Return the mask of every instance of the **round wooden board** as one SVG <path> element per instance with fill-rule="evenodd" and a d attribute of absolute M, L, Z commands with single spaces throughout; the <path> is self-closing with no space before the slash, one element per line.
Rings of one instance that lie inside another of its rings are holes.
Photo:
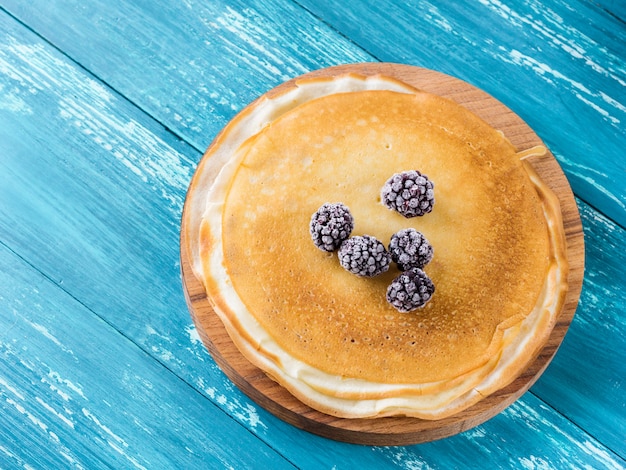
<path fill-rule="evenodd" d="M 305 405 L 247 361 L 232 342 L 220 320 L 212 310 L 203 287 L 191 270 L 184 216 L 181 228 L 181 267 L 183 286 L 192 318 L 204 343 L 217 363 L 230 379 L 249 397 L 276 416 L 297 427 L 331 439 L 364 445 L 405 445 L 432 441 L 457 434 L 480 424 L 499 413 L 526 392 L 547 367 L 562 341 L 571 322 L 578 303 L 584 271 L 584 245 L 582 227 L 575 201 L 568 182 L 555 158 L 551 154 L 530 160 L 533 167 L 560 199 L 567 242 L 567 255 L 570 266 L 568 294 L 562 311 L 547 343 L 523 374 L 510 384 L 471 407 L 451 417 L 434 421 L 413 418 L 341 419 L 321 413 Z M 339 66 L 316 71 L 286 82 L 268 92 L 270 96 L 294 85 L 295 80 L 307 77 L 330 76 L 351 72 L 365 75 L 384 74 L 398 79 L 423 90 L 451 99 L 467 108 L 504 133 L 518 150 L 524 150 L 543 143 L 527 124 L 504 105 L 486 93 L 458 79 L 431 70 L 405 65 L 386 63 L 364 63 Z M 189 204 L 192 194 L 188 194 L 185 207 Z"/>

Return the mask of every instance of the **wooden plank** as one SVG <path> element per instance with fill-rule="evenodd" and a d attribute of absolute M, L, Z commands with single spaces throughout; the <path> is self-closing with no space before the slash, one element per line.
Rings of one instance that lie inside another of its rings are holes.
<path fill-rule="evenodd" d="M 609 14 L 615 17 L 623 23 L 626 24 L 626 3 L 620 0 L 595 0 L 589 3 L 596 5 L 604 10 Z"/>
<path fill-rule="evenodd" d="M 2 166 L 0 190 L 1 209 L 0 238 L 98 315 L 118 329 L 246 426 L 303 468 L 315 468 L 359 462 L 365 468 L 379 468 L 384 464 L 406 468 L 412 465 L 435 468 L 459 460 L 464 453 L 492 463 L 545 461 L 538 448 L 545 447 L 556 462 L 575 451 L 580 462 L 606 456 L 606 449 L 583 434 L 527 394 L 520 403 L 529 403 L 513 416 L 505 414 L 479 428 L 480 434 L 465 434 L 431 445 L 397 449 L 373 449 L 336 443 L 299 432 L 264 413 L 239 394 L 208 359 L 186 312 L 178 278 L 177 220 L 185 190 L 184 180 L 199 155 L 120 97 L 1 15 L 0 83 L 6 92 L 1 95 Z M 506 440 L 523 429 L 520 447 Z M 229 426 L 222 432 L 236 440 L 240 433 Z M 571 441 L 585 442 L 585 448 L 572 447 Z M 624 466 L 611 457 L 614 467 Z M 558 422 L 557 431 L 549 422 Z"/>
<path fill-rule="evenodd" d="M 234 466 L 252 468 L 263 464 L 270 468 L 293 468 L 289 462 L 243 428 L 237 433 L 239 446 L 231 446 L 231 434 L 210 431 L 214 429 L 238 427 L 231 418 L 105 322 L 6 248 L 0 245 L 0 388 L 0 466 L 4 468 L 207 468 Z"/>
<path fill-rule="evenodd" d="M 501 101 L 524 119 L 551 149 L 563 167 L 576 194 L 626 228 L 626 186 L 621 182 L 626 168 L 623 150 L 626 146 L 626 59 L 623 46 L 626 42 L 626 29 L 622 21 L 587 1 L 563 2 L 559 0 L 506 3 L 494 0 L 458 3 L 378 1 L 374 4 L 362 0 L 341 4 L 328 0 L 302 0 L 301 4 L 381 61 L 413 64 L 451 74 L 477 86 Z"/>
<path fill-rule="evenodd" d="M 535 394 L 583 428 L 621 456 L 626 457 L 626 367 L 624 362 L 626 347 L 626 319 L 623 314 L 626 310 L 626 276 L 623 268 L 626 264 L 626 254 L 623 248 L 626 244 L 626 232 L 585 204 L 580 204 L 585 231 L 586 245 L 586 274 L 579 308 L 564 342 L 547 372 L 532 389 Z"/>
<path fill-rule="evenodd" d="M 0 228 L 1 240 L 16 247 L 50 276 L 131 338 L 157 359 L 189 381 L 201 392 L 264 439 L 270 439 L 288 455 L 296 456 L 305 451 L 311 465 L 325 461 L 327 445 L 322 439 L 311 439 L 307 433 L 294 434 L 292 427 L 278 421 L 268 430 L 273 418 L 257 408 L 235 389 L 211 360 L 199 340 L 183 299 L 178 262 L 178 225 L 184 196 L 196 153 L 135 109 L 127 102 L 37 41 L 21 41 L 14 23 L 6 21 L 0 30 L 9 34 L 0 42 L 7 45 L 0 57 L 4 87 L 13 91 L 0 130 L 7 155 L 0 175 L 1 199 L 15 201 Z M 369 451 L 337 446 L 333 454 L 338 458 L 360 458 L 363 463 L 380 459 Z M 91 266 L 98 266 L 98 273 L 88 272 Z M 58 194 L 43 193 L 58 188 Z"/>
<path fill-rule="evenodd" d="M 513 405 L 483 425 L 454 437 L 434 442 L 405 447 L 375 448 L 375 451 L 385 455 L 400 468 L 424 468 L 428 469 L 449 468 L 464 469 L 468 468 L 481 469 L 489 468 L 562 469 L 568 468 L 619 469 L 626 468 L 626 461 L 601 445 L 593 438 L 574 426 L 565 418 L 531 394 L 527 393 Z"/>
<path fill-rule="evenodd" d="M 80 64 L 200 150 L 204 151 L 214 136 L 234 114 L 264 91 L 283 81 L 311 70 L 339 63 L 371 60 L 370 56 L 288 0 L 270 1 L 259 0 L 249 1 L 209 2 L 194 0 L 171 2 L 165 0 L 132 2 L 101 0 L 38 0 L 27 4 L 18 0 L 3 1 L 3 7 Z"/>
<path fill-rule="evenodd" d="M 300 467 L 318 468 L 334 461 L 358 460 L 364 467 L 379 468 L 386 459 L 366 448 L 340 445 L 295 429 L 252 404 L 221 372 L 202 345 L 185 304 L 180 277 L 179 252 L 179 223 L 185 194 L 198 153 L 128 102 L 7 16 L 0 13 L 0 89 L 8 92 L 0 95 L 0 240 L 90 310 L 96 322 L 101 318 L 180 378 L 246 428 L 233 423 L 220 431 L 232 442 L 239 442 L 241 435 L 255 434 Z M 213 427 L 208 416 L 196 413 L 208 433 Z M 18 426 L 29 417 L 20 415 L 11 423 Z M 173 405 L 156 399 L 155 403 L 168 409 Z"/>
<path fill-rule="evenodd" d="M 34 465 L 47 468 L 76 467 L 159 468 L 189 465 L 246 468 L 246 462 L 254 469 L 265 463 L 274 468 L 284 467 L 280 460 L 273 460 L 253 442 L 246 442 L 246 433 L 237 433 L 237 446 L 232 446 L 233 424 L 224 423 L 218 411 L 196 393 L 103 321 L 94 321 L 93 313 L 5 248 L 0 246 L 0 298 L 4 307 L 0 311 L 0 407 L 0 463 L 13 466 Z M 521 400 L 486 424 L 450 439 L 417 446 L 368 448 L 320 440 L 320 444 L 326 447 L 325 458 L 315 459 L 308 455 L 292 455 L 293 461 L 298 468 L 318 468 L 323 465 L 339 468 L 380 468 L 383 464 L 390 468 L 466 468 L 469 462 L 486 462 L 501 467 L 527 466 L 562 467 L 623 468 L 626 463 L 530 394 L 526 394 Z M 309 441 L 303 449 L 309 452 L 313 446 Z M 206 434 L 212 429 L 220 429 L 219 433 Z M 508 439 L 515 435 L 514 446 Z M 93 338 L 99 338 L 95 348 Z"/>

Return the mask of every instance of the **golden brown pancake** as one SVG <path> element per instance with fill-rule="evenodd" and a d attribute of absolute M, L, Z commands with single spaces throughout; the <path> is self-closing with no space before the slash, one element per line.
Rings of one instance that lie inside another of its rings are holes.
<path fill-rule="evenodd" d="M 209 298 L 235 344 L 247 358 L 312 408 L 340 417 L 371 417 L 405 415 L 435 420 L 457 412 L 512 381 L 524 369 L 548 337 L 564 297 L 567 266 L 558 202 L 504 135 L 456 103 L 384 77 L 363 78 L 351 75 L 329 80 L 304 80 L 291 92 L 260 102 L 232 123 L 209 154 L 205 178 L 200 178 L 198 191 L 205 195 L 192 211 L 194 273 L 204 283 Z M 386 301 L 386 288 L 399 272 L 395 267 L 375 278 L 358 277 L 340 267 L 336 254 L 320 251 L 312 242 L 309 232 L 310 217 L 324 202 L 344 202 L 355 217 L 354 235 L 371 234 L 387 245 L 392 234 L 410 226 L 424 233 L 436 251 L 425 270 L 437 288 L 426 307 L 407 313 L 399 312 Z M 430 215 L 408 219 L 382 205 L 379 190 L 392 174 L 415 168 L 434 181 L 436 203 Z"/>

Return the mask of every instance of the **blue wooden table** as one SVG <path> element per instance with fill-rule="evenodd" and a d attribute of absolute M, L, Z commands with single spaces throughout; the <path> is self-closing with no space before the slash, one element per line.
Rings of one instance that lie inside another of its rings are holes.
<path fill-rule="evenodd" d="M 287 0 L 209 1 L 187 0 L 0 0 L 0 468 L 305 468 L 309 469 L 394 468 L 626 468 L 626 3 L 615 0 L 471 0 L 460 2 Z M 520 400 L 486 423 L 456 436 L 414 446 L 370 447 L 332 441 L 292 427 L 256 405 L 231 384 L 206 351 L 190 318 L 180 282 L 179 225 L 187 186 L 206 147 L 225 124 L 253 99 L 284 81 L 315 69 L 339 64 L 378 61 L 403 63 L 438 70 L 471 83 L 503 102 L 529 124 L 552 150 L 573 188 L 585 231 L 586 271 L 579 307 L 563 344 L 545 374 Z"/>

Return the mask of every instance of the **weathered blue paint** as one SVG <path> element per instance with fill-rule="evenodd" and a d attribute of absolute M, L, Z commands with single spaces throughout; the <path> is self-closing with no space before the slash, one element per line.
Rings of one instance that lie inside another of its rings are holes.
<path fill-rule="evenodd" d="M 227 466 L 235 462 L 241 467 L 254 468 L 258 465 L 293 469 L 290 463 L 243 428 L 233 423 L 230 417 L 109 324 L 4 246 L 0 246 L 0 299 L 3 307 L 0 314 L 0 467 L 5 468 L 146 468 L 211 468 Z M 223 428 L 233 429 L 241 447 L 231 445 L 232 435 L 217 431 Z"/>
<path fill-rule="evenodd" d="M 565 467 L 626 468 L 624 368 L 625 297 L 624 161 L 624 15 L 611 2 L 589 3 L 475 1 L 461 4 L 377 2 L 373 5 L 356 2 L 221 2 L 15 1 L 0 1 L 0 408 L 0 467 L 42 466 L 175 468 L 200 466 L 240 468 L 258 458 L 258 466 L 310 468 L 561 468 Z M 552 148 L 563 165 L 579 199 L 587 244 L 587 274 L 578 315 L 557 357 L 536 386 L 512 407 L 478 428 L 439 442 L 399 448 L 372 448 L 333 442 L 298 430 L 274 418 L 240 393 L 221 373 L 203 347 L 187 313 L 178 273 L 178 224 L 187 185 L 204 148 L 233 114 L 273 85 L 309 70 L 339 63 L 379 60 L 406 62 L 454 74 L 489 91 L 527 120 Z"/>
<path fill-rule="evenodd" d="M 18 1 L 3 2 L 8 10 L 81 65 L 132 100 L 203 152 L 214 136 L 235 113 L 261 94 L 283 81 L 311 70 L 339 63 L 373 60 L 370 56 L 290 1 L 269 2 L 240 0 L 207 2 L 195 0 L 176 2 L 143 0 L 136 2 L 93 0 L 87 3 L 75 0 L 51 1 L 44 0 L 28 4 Z"/>
<path fill-rule="evenodd" d="M 578 310 L 557 356 L 532 390 L 538 396 L 585 430 L 622 455 L 626 449 L 626 375 L 624 371 L 624 353 L 626 349 L 626 303 L 625 286 L 626 246 L 625 231 L 585 204 L 579 204 L 586 238 L 586 274 Z"/>

